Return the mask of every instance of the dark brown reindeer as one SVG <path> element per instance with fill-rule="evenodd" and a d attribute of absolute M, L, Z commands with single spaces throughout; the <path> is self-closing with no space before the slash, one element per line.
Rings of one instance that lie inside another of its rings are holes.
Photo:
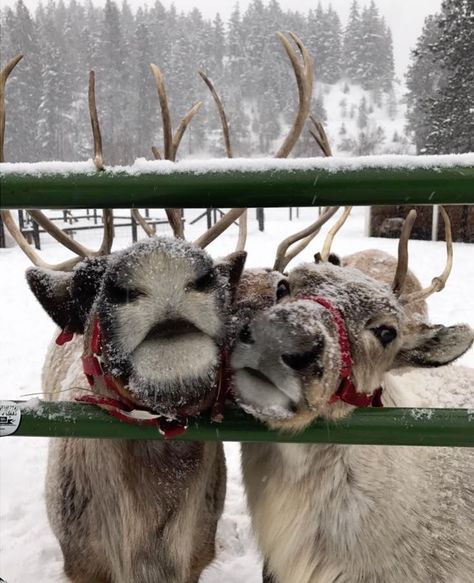
<path fill-rule="evenodd" d="M 244 444 L 242 451 L 244 480 L 254 527 L 266 563 L 265 581 L 275 583 L 400 583 L 411 580 L 420 583 L 468 583 L 474 571 L 472 545 L 474 530 L 473 452 L 439 448 L 320 445 Z M 449 269 L 450 257 L 444 274 L 421 292 L 404 293 L 408 256 L 406 251 L 409 223 L 403 234 L 393 289 L 352 268 L 325 263 L 303 265 L 293 270 L 279 291 L 276 305 L 258 314 L 240 337 L 231 360 L 236 373 L 235 390 L 244 408 L 274 428 L 296 432 L 321 415 L 331 421 L 350 414 L 355 406 L 404 405 L 403 388 L 386 372 L 402 365 L 432 368 L 452 362 L 472 346 L 474 333 L 467 325 L 445 326 L 414 322 L 405 313 L 407 305 L 443 288 Z"/>

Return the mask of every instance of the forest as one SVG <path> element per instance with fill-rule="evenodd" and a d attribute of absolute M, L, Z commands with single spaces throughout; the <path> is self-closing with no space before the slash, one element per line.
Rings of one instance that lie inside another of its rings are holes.
<path fill-rule="evenodd" d="M 157 0 L 151 8 L 139 8 L 134 14 L 125 0 L 120 6 L 111 0 L 102 9 L 89 2 L 51 0 L 31 14 L 21 0 L 14 7 L 1 10 L 1 53 L 3 62 L 20 53 L 26 55 L 8 86 L 6 148 L 10 161 L 65 160 L 83 159 L 90 156 L 90 131 L 87 106 L 87 82 L 89 69 L 96 72 L 98 110 L 104 136 L 104 149 L 108 163 L 127 163 L 140 156 L 151 157 L 151 146 L 159 142 L 161 129 L 156 91 L 149 63 L 157 63 L 164 75 L 173 118 L 179 119 L 196 100 L 206 100 L 205 106 L 194 120 L 182 146 L 180 156 L 218 157 L 224 155 L 219 121 L 198 71 L 202 69 L 212 78 L 224 101 L 231 126 L 234 151 L 241 156 L 268 155 L 291 122 L 297 103 L 296 85 L 286 56 L 275 34 L 279 30 L 294 32 L 303 40 L 314 60 L 316 83 L 313 113 L 324 120 L 325 112 L 323 88 L 343 80 L 346 92 L 351 84 L 359 84 L 377 106 L 385 99 L 393 104 L 394 65 L 391 32 L 373 1 L 364 7 L 354 0 L 347 24 L 343 23 L 331 6 L 324 8 L 319 4 L 307 13 L 283 10 L 276 0 L 266 3 L 254 0 L 243 14 L 236 5 L 227 23 L 217 15 L 213 21 L 205 19 L 197 8 L 188 13 L 178 13 L 174 7 L 167 9 Z M 316 155 L 317 149 L 310 138 L 302 141 L 295 155 Z M 370 106 L 365 98 L 351 116 L 359 116 L 362 129 Z M 346 150 L 361 147 L 346 138 Z"/>

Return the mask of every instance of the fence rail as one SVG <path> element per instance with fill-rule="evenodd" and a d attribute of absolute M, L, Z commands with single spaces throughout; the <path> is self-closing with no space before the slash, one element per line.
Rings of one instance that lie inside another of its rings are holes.
<path fill-rule="evenodd" d="M 113 168 L 101 173 L 94 172 L 91 164 L 65 164 L 58 171 L 58 164 L 20 165 L 0 164 L 0 207 L 8 209 L 32 208 L 71 209 L 75 208 L 186 207 L 198 208 L 221 207 L 255 207 L 393 204 L 474 204 L 474 153 L 456 157 L 436 156 L 428 158 L 408 157 L 358 160 L 215 161 L 208 163 L 141 163 L 141 167 Z M 298 434 L 272 431 L 237 409 L 228 410 L 223 424 L 214 424 L 205 416 L 191 421 L 188 431 L 175 439 L 214 441 L 275 441 L 293 443 L 328 443 L 474 447 L 474 411 L 462 409 L 385 409 L 357 409 L 350 417 L 334 422 L 319 420 Z M 163 439 L 156 429 L 124 424 L 92 406 L 73 403 L 43 402 L 35 406 L 21 404 L 21 422 L 14 436 L 35 436 L 146 439 Z"/>
<path fill-rule="evenodd" d="M 318 420 L 302 432 L 294 433 L 273 431 L 235 407 L 230 407 L 226 412 L 224 421 L 220 424 L 211 422 L 207 416 L 191 420 L 186 434 L 173 438 L 181 440 L 256 442 L 321 443 L 469 447 L 474 447 L 474 410 L 460 409 L 410 409 L 394 408 L 358 409 L 349 417 L 333 422 Z M 20 401 L 21 421 L 15 436 L 148 439 L 164 439 L 156 428 L 125 424 L 93 406 L 68 402 L 42 402 L 31 405 Z"/>
<path fill-rule="evenodd" d="M 419 167 L 413 166 L 387 166 L 381 161 L 379 166 L 331 165 L 328 160 L 306 161 L 305 166 L 297 161 L 269 161 L 261 167 L 242 164 L 219 164 L 205 169 L 191 163 L 179 165 L 172 171 L 166 162 L 162 168 L 158 163 L 149 163 L 141 170 L 110 169 L 102 173 L 85 172 L 57 173 L 52 165 L 50 173 L 24 172 L 24 165 L 5 165 L 3 173 L 0 166 L 1 207 L 8 209 L 21 208 L 73 209 L 78 208 L 182 207 L 186 208 L 237 207 L 324 206 L 339 204 L 347 205 L 396 204 L 474 204 L 474 154 L 469 166 L 447 166 Z"/>

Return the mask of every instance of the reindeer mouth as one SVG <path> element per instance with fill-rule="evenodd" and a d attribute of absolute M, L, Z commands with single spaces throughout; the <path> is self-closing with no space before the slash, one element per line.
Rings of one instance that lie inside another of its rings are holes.
<path fill-rule="evenodd" d="M 260 370 L 249 367 L 244 367 L 242 370 L 244 371 L 252 377 L 254 377 L 259 380 L 269 384 L 273 386 L 277 389 L 279 390 L 279 388 L 275 385 L 271 379 L 262 372 Z"/>
<path fill-rule="evenodd" d="M 197 326 L 188 320 L 180 319 L 169 319 L 155 325 L 148 333 L 143 341 L 148 341 L 168 339 L 174 339 L 183 335 L 196 334 L 205 334 Z"/>
<path fill-rule="evenodd" d="M 291 419 L 294 415 L 299 397 L 296 393 L 299 392 L 294 386 L 292 391 L 288 387 L 279 386 L 272 381 L 267 375 L 260 370 L 250 367 L 243 367 L 237 369 L 235 373 L 235 389 L 237 401 L 244 410 L 262 421 Z"/>

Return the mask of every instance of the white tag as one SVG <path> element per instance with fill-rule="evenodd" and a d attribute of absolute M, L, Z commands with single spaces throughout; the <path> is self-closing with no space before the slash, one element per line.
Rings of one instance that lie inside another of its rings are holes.
<path fill-rule="evenodd" d="M 17 429 L 20 423 L 21 417 L 21 412 L 19 407 L 16 403 L 9 401 L 0 401 L 0 437 L 10 435 L 14 433 Z"/>
<path fill-rule="evenodd" d="M 158 419 L 162 416 L 154 414 L 153 414 L 145 410 L 135 409 L 127 413 L 126 414 L 131 418 L 133 418 L 139 420 L 151 420 Z"/>

